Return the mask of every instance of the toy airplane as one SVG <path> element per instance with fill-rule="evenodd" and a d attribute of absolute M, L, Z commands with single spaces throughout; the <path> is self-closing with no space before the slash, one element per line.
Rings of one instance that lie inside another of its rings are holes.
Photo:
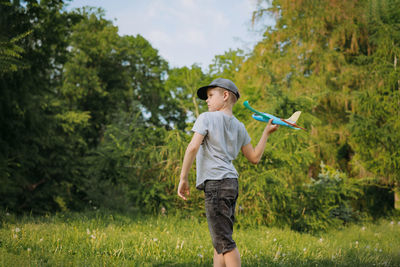
<path fill-rule="evenodd" d="M 272 123 L 275 124 L 284 126 L 297 130 L 301 129 L 303 130 L 307 130 L 297 125 L 296 124 L 297 121 L 301 113 L 301 111 L 296 111 L 290 118 L 286 119 L 282 119 L 274 116 L 270 114 L 260 112 L 256 110 L 249 105 L 248 101 L 245 101 L 243 104 L 245 107 L 255 113 L 255 114 L 252 115 L 253 118 L 259 121 L 266 122 L 268 123 L 270 119 L 273 119 Z"/>

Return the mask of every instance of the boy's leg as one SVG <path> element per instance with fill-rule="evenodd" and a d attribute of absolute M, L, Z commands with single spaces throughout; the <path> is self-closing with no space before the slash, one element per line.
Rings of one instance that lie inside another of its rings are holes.
<path fill-rule="evenodd" d="M 216 250 L 214 249 L 213 266 L 216 267 L 223 267 L 227 266 L 225 265 L 224 256 L 223 254 L 218 254 Z"/>
<path fill-rule="evenodd" d="M 218 254 L 216 250 L 214 248 L 213 266 L 216 267 L 232 267 L 241 266 L 240 254 L 237 248 L 234 249 L 224 254 Z"/>
<path fill-rule="evenodd" d="M 223 256 L 225 264 L 226 267 L 240 267 L 241 265 L 240 254 L 237 248 L 236 248 L 232 250 L 223 254 Z"/>

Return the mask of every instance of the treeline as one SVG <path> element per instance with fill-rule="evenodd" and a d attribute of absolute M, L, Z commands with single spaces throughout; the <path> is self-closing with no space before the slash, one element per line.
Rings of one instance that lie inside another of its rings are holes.
<path fill-rule="evenodd" d="M 104 18 L 104 11 L 91 8 L 66 11 L 63 1 L 3 1 L 0 5 L 0 204 L 5 211 L 42 213 L 71 210 L 108 209 L 123 212 L 171 213 L 182 212 L 203 216 L 202 193 L 192 188 L 190 202 L 177 200 L 176 193 L 181 162 L 187 144 L 191 138 L 190 129 L 195 117 L 207 108 L 196 97 L 196 89 L 217 77 L 231 78 L 238 86 L 244 99 L 257 109 L 287 118 L 296 110 L 303 111 L 299 124 L 307 128 L 306 132 L 280 128 L 269 140 L 263 159 L 257 166 L 251 165 L 241 156 L 234 162 L 240 174 L 239 225 L 259 224 L 287 226 L 300 231 L 318 231 L 359 219 L 374 218 L 392 213 L 394 206 L 394 196 L 400 180 L 400 73 L 398 63 L 400 52 L 400 0 L 332 1 L 272 1 L 269 9 L 263 9 L 263 0 L 253 15 L 254 24 L 265 15 L 275 15 L 277 25 L 265 29 L 264 38 L 249 55 L 238 49 L 216 56 L 206 71 L 196 65 L 172 69 L 143 36 L 119 36 L 117 27 Z M 263 124 L 255 121 L 239 103 L 233 112 L 246 126 L 255 144 L 263 129 Z M 190 180 L 193 186 L 196 172 L 191 172 Z"/>

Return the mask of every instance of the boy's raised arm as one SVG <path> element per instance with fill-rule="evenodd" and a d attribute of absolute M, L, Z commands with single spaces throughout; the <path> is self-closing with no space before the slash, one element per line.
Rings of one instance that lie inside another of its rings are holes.
<path fill-rule="evenodd" d="M 187 195 L 188 197 L 190 193 L 189 188 L 188 176 L 189 172 L 197 153 L 202 142 L 205 136 L 195 132 L 190 143 L 189 144 L 186 150 L 184 157 L 180 176 L 180 180 L 178 188 L 178 196 L 185 200 L 187 200 Z"/>
<path fill-rule="evenodd" d="M 262 135 L 256 147 L 254 149 L 253 147 L 251 143 L 250 143 L 246 145 L 241 148 L 242 152 L 244 155 L 251 163 L 256 164 L 260 161 L 261 158 L 265 148 L 269 135 L 278 129 L 279 125 L 273 125 L 272 123 L 272 119 L 270 119 L 267 125 L 264 130 Z"/>

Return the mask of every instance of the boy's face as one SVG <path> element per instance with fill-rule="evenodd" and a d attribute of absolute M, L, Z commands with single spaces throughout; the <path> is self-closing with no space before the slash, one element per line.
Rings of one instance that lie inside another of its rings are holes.
<path fill-rule="evenodd" d="M 207 100 L 206 100 L 208 107 L 209 111 L 211 112 L 220 110 L 224 105 L 224 94 L 223 89 L 219 88 L 209 88 L 207 91 Z"/>

